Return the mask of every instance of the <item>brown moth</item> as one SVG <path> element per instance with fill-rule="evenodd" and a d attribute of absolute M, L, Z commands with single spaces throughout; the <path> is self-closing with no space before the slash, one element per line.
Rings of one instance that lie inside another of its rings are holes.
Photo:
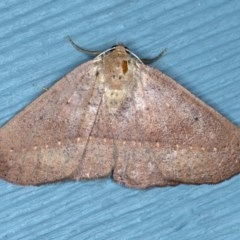
<path fill-rule="evenodd" d="M 182 183 L 194 184 L 211 183 L 217 183 L 229 178 L 240 172 L 240 129 L 162 72 L 144 64 L 138 57 L 122 45 L 118 45 L 100 54 L 94 59 L 79 66 L 69 73 L 12 119 L 0 129 L 0 177 L 14 183 L 25 185 L 36 185 L 63 180 L 75 180 L 101 178 L 112 174 L 113 179 L 130 187 L 143 188 L 154 186 L 176 185 Z M 77 46 L 70 40 L 75 47 L 84 52 L 89 52 Z"/>

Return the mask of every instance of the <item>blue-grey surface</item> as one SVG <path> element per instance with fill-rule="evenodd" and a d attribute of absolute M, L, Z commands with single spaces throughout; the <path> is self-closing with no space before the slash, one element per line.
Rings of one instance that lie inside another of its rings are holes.
<path fill-rule="evenodd" d="M 1 0 L 0 5 L 0 127 L 4 124 L 33 100 L 59 79 L 79 64 L 87 61 L 89 57 L 79 53 L 64 38 L 69 35 L 82 46 L 91 49 L 100 49 L 104 50 L 117 43 L 122 42 L 141 57 L 152 57 L 164 48 L 168 47 L 168 54 L 154 65 L 178 81 L 240 127 L 240 0 L 219 0 L 211 1 L 205 0 L 153 1 L 85 1 L 45 0 L 37 1 Z M 67 239 L 160 239 L 164 240 L 189 239 L 227 240 L 240 239 L 240 175 L 217 185 L 208 185 L 194 186 L 182 185 L 175 187 L 155 188 L 148 190 L 129 189 L 115 183 L 110 179 L 92 181 L 59 183 L 37 187 L 22 187 L 0 180 L 0 239 Z"/>

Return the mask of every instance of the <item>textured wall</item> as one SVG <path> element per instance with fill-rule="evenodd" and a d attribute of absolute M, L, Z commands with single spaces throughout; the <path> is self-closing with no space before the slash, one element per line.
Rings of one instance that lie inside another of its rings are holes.
<path fill-rule="evenodd" d="M 121 41 L 141 57 L 152 57 L 164 48 L 168 47 L 168 54 L 153 65 L 171 76 L 235 123 L 240 126 L 240 57 L 240 0 L 218 0 L 214 1 L 198 0 L 160 1 L 156 0 L 146 1 L 85 1 L 43 0 L 39 1 L 21 0 L 0 1 L 0 126 L 4 124 L 22 109 L 60 78 L 76 66 L 90 58 L 78 52 L 66 41 L 65 36 L 69 34 L 82 46 L 91 49 L 105 49 Z M 231 240 L 240 238 L 240 204 L 239 175 L 218 185 L 187 186 L 183 185 L 176 187 L 154 188 L 146 191 L 129 189 L 113 182 L 109 179 L 81 182 L 70 182 L 34 187 L 22 187 L 0 180 L 0 239 L 67 239 L 161 239 L 165 240 L 188 239 L 206 239 Z"/>

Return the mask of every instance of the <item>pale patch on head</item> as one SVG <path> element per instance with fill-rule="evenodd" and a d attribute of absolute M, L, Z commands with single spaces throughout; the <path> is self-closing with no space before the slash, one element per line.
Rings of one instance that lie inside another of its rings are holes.
<path fill-rule="evenodd" d="M 119 90 L 106 88 L 105 91 L 105 96 L 107 103 L 108 107 L 112 109 L 116 108 L 116 109 L 120 107 L 122 103 L 125 99 L 126 95 L 126 92 L 123 90 Z"/>
<path fill-rule="evenodd" d="M 114 51 L 107 51 L 96 58 L 101 60 L 98 64 L 98 68 L 97 73 L 99 80 L 99 82 L 103 83 L 105 92 L 104 93 L 104 98 L 107 105 L 110 113 L 114 113 L 126 102 L 128 98 L 132 100 L 133 91 L 135 84 L 135 80 L 134 76 L 136 71 L 135 67 L 138 60 L 134 58 L 130 55 L 128 51 L 125 47 L 120 45 L 114 48 Z"/>

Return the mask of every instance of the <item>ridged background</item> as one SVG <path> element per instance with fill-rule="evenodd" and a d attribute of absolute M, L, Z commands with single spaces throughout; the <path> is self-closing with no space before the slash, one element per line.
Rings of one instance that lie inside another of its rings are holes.
<path fill-rule="evenodd" d="M 169 75 L 239 126 L 240 120 L 240 1 L 236 0 L 191 0 L 111 1 L 43 0 L 39 1 L 21 0 L 1 0 L 0 6 L 0 127 L 5 123 L 53 84 L 76 66 L 88 60 L 89 57 L 76 51 L 66 40 L 66 35 L 71 35 L 75 41 L 85 48 L 104 50 L 117 43 L 122 42 L 141 57 L 152 57 L 167 46 L 168 51 L 164 58 L 152 65 Z M 60 183 L 35 187 L 22 187 L 0 180 L 0 239 L 55 239 L 59 240 L 82 239 L 140 239 L 163 240 L 190 239 L 225 240 L 240 239 L 240 175 L 217 185 L 208 185 L 194 186 L 182 185 L 175 187 L 155 188 L 148 190 L 129 189 L 113 182 L 110 178 L 102 180 Z"/>

